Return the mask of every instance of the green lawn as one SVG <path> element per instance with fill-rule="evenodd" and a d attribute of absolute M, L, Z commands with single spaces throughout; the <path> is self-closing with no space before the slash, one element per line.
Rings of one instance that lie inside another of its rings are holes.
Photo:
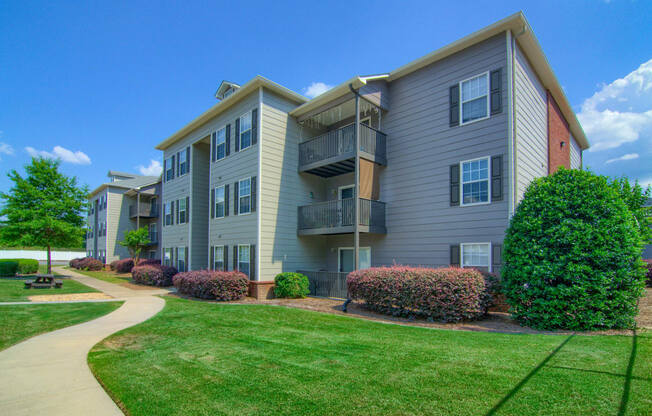
<path fill-rule="evenodd" d="M 519 335 L 441 330 L 391 325 L 297 309 L 260 305 L 235 305 L 208 303 L 166 297 L 166 308 L 152 319 L 114 335 L 95 346 L 87 357 L 92 369 L 113 397 L 132 415 L 211 415 L 215 414 L 244 415 L 278 414 L 345 415 L 482 415 L 491 414 L 514 415 L 645 415 L 652 407 L 652 333 L 644 332 L 636 336 L 581 336 Z"/>
<path fill-rule="evenodd" d="M 24 305 L 0 306 L 0 350 L 36 335 L 97 318 L 118 308 L 123 302 L 105 302 L 101 303 L 80 303 L 36 305 Z"/>
<path fill-rule="evenodd" d="M 112 271 L 89 271 L 67 268 L 81 274 L 88 276 L 111 283 L 118 284 L 131 282 L 131 273 L 123 274 L 118 274 Z"/>
<path fill-rule="evenodd" d="M 63 286 L 60 288 L 30 289 L 25 289 L 24 284 L 25 280 L 32 280 L 21 278 L 0 278 L 0 302 L 8 302 L 29 301 L 28 296 L 41 295 L 49 295 L 64 294 L 81 293 L 98 292 L 97 290 L 71 279 L 63 279 Z"/>

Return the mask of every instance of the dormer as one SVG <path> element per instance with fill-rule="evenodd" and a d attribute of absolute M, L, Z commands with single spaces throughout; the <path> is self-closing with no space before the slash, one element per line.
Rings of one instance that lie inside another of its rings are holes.
<path fill-rule="evenodd" d="M 229 96 L 241 86 L 235 83 L 224 80 L 220 85 L 218 89 L 215 94 L 215 97 L 220 100 L 226 99 Z"/>

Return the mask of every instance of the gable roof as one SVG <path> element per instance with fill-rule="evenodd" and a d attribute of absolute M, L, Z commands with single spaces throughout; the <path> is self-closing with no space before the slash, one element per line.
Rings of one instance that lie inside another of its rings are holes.
<path fill-rule="evenodd" d="M 89 192 L 88 198 L 91 198 L 95 195 L 101 191 L 106 188 L 112 187 L 126 189 L 130 189 L 139 188 L 147 186 L 153 185 L 161 181 L 161 175 L 157 176 L 137 176 L 132 179 L 128 179 L 112 182 L 104 183 L 98 187 L 90 193 Z"/>

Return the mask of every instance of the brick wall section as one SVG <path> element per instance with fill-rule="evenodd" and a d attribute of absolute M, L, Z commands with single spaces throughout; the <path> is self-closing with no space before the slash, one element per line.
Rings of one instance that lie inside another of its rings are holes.
<path fill-rule="evenodd" d="M 557 171 L 560 166 L 570 169 L 570 133 L 568 124 L 565 119 L 552 95 L 548 91 L 547 96 L 548 154 L 548 173 L 552 174 Z"/>

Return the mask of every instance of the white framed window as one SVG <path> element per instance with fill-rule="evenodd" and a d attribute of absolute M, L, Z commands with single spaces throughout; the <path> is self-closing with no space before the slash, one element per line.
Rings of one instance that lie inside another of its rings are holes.
<path fill-rule="evenodd" d="M 226 154 L 226 126 L 216 132 L 216 140 L 215 147 L 216 145 L 215 155 L 215 159 L 218 160 L 225 158 Z"/>
<path fill-rule="evenodd" d="M 243 273 L 249 277 L 250 275 L 250 245 L 238 245 L 238 270 Z"/>
<path fill-rule="evenodd" d="M 185 254 L 186 252 L 185 247 L 178 247 L 177 262 L 176 260 L 177 266 L 177 270 L 180 272 L 185 272 L 186 270 L 186 258 Z"/>
<path fill-rule="evenodd" d="M 186 223 L 187 216 L 187 212 L 186 199 L 184 198 L 182 199 L 177 200 L 178 210 L 178 224 L 182 224 Z"/>
<path fill-rule="evenodd" d="M 179 163 L 178 173 L 177 176 L 181 176 L 187 173 L 188 171 L 188 158 L 187 149 L 183 149 L 177 153 L 177 156 Z"/>
<path fill-rule="evenodd" d="M 490 157 L 481 158 L 460 162 L 461 178 L 460 194 L 461 206 L 489 203 L 490 187 L 491 185 L 489 175 Z"/>
<path fill-rule="evenodd" d="M 165 248 L 164 251 L 163 264 L 167 266 L 171 266 L 172 250 L 172 248 Z"/>
<path fill-rule="evenodd" d="M 225 215 L 225 186 L 220 186 L 215 188 L 215 218 L 223 218 Z"/>
<path fill-rule="evenodd" d="M 166 167 L 165 176 L 166 181 L 169 181 L 173 179 L 174 169 L 173 158 L 169 157 L 165 162 Z"/>
<path fill-rule="evenodd" d="M 355 267 L 354 251 L 354 247 L 340 247 L 338 250 L 338 271 L 347 273 L 353 271 Z M 371 247 L 359 247 L 359 265 L 360 269 L 366 269 L 371 267 Z"/>
<path fill-rule="evenodd" d="M 171 205 L 169 202 L 163 204 L 164 208 L 164 225 L 168 226 L 173 224 L 172 223 L 173 218 L 172 215 Z"/>
<path fill-rule="evenodd" d="M 489 71 L 482 74 L 460 82 L 460 125 L 488 118 L 490 113 L 489 86 Z"/>
<path fill-rule="evenodd" d="M 239 187 L 238 199 L 239 209 L 239 214 L 246 214 L 251 212 L 251 178 L 247 178 L 240 181 L 238 185 Z"/>
<path fill-rule="evenodd" d="M 224 246 L 215 246 L 214 249 L 214 255 L 213 260 L 214 258 L 213 270 L 222 271 L 224 271 Z"/>
<path fill-rule="evenodd" d="M 460 257 L 461 255 L 460 263 L 462 267 L 484 267 L 491 271 L 491 243 L 462 243 L 460 246 Z"/>
<path fill-rule="evenodd" d="M 251 146 L 252 136 L 251 138 L 252 130 L 252 116 L 251 112 L 248 112 L 240 117 L 240 131 L 239 135 L 240 145 L 240 150 L 243 150 Z"/>

